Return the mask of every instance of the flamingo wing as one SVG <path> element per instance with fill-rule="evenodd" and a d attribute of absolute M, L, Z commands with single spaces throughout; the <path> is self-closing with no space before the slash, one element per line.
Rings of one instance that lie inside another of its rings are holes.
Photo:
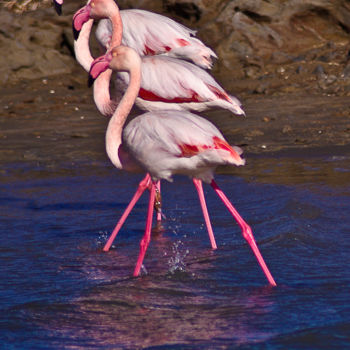
<path fill-rule="evenodd" d="M 123 24 L 123 35 L 122 44 L 134 48 L 140 56 L 167 53 L 168 55 L 192 61 L 203 68 L 208 69 L 212 67 L 212 61 L 211 57 L 217 57 L 214 51 L 202 43 L 199 39 L 195 37 L 196 31 L 190 29 L 165 16 L 147 11 L 135 9 L 125 10 L 120 11 Z M 101 20 L 96 31 L 96 35 L 98 40 L 103 46 L 108 47 L 109 42 L 112 31 L 112 26 L 110 20 Z"/>
<path fill-rule="evenodd" d="M 188 112 L 180 112 L 172 110 L 148 112 L 132 120 L 123 131 L 123 144 L 140 165 L 156 179 L 166 179 L 170 181 L 173 174 L 179 173 L 199 178 L 209 183 L 212 179 L 216 166 L 225 164 L 238 165 L 244 165 L 244 161 L 240 156 L 238 151 L 227 143 L 220 131 L 208 120 Z"/>
<path fill-rule="evenodd" d="M 228 95 L 225 91 L 208 72 L 195 65 L 185 61 L 162 55 L 156 56 L 146 56 L 142 58 L 142 75 L 141 88 L 138 96 L 145 101 L 158 102 L 163 102 L 169 104 L 159 108 L 203 110 L 212 107 L 218 107 L 227 109 L 236 114 L 244 114 L 239 100 L 232 96 Z M 129 75 L 119 71 L 118 75 L 124 82 L 127 85 L 129 81 Z M 144 109 L 153 110 L 159 106 L 153 107 L 147 104 Z M 140 106 L 142 109 L 142 101 Z"/>

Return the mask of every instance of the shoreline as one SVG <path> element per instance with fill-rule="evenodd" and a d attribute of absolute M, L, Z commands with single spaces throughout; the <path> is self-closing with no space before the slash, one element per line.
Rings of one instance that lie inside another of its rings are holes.
<path fill-rule="evenodd" d="M 255 95 L 243 93 L 239 97 L 246 112 L 247 117 L 235 116 L 224 110 L 215 110 L 199 113 L 215 123 L 230 143 L 240 146 L 246 153 L 263 154 L 289 149 L 302 149 L 337 146 L 345 146 L 350 144 L 350 99 L 345 96 L 336 96 L 289 94 L 284 94 L 279 96 L 263 95 Z M 2 110 L 0 121 L 2 125 L 0 135 L 0 146 L 3 151 L 11 149 L 10 144 L 16 149 L 25 149 L 35 140 L 44 141 L 48 144 L 59 142 L 63 139 L 84 139 L 92 137 L 92 149 L 94 144 L 101 146 L 101 142 L 95 139 L 103 138 L 108 119 L 100 115 L 95 106 L 92 97 L 92 90 L 70 81 L 68 77 L 61 76 L 25 82 L 6 88 L 0 88 L 0 103 Z M 13 159 L 8 151 L 8 156 L 2 154 L 0 161 L 5 162 Z M 137 115 L 143 112 L 134 108 L 132 115 Z M 33 146 L 45 147 L 34 141 Z M 21 142 L 16 144 L 17 139 Z"/>
<path fill-rule="evenodd" d="M 329 174 L 331 166 L 344 167 L 344 161 L 350 157 L 350 103 L 349 97 L 315 95 L 311 96 L 285 94 L 278 96 L 244 94 L 239 95 L 248 117 L 234 116 L 225 111 L 212 111 L 201 113 L 217 125 L 229 142 L 239 146 L 243 149 L 247 164 L 243 170 L 234 168 L 220 168 L 219 173 L 237 174 L 246 178 L 257 177 L 263 181 L 276 181 L 263 173 L 271 171 L 286 184 L 289 172 L 296 171 L 302 175 L 320 178 L 317 171 L 305 172 L 304 168 L 312 168 L 327 167 L 322 173 Z M 82 166 L 87 172 L 92 164 L 109 164 L 104 145 L 104 136 L 109 119 L 100 115 L 93 102 L 92 90 L 73 81 L 71 76 L 60 76 L 25 82 L 6 88 L 0 88 L 0 103 L 2 110 L 0 117 L 1 128 L 0 135 L 0 161 L 4 175 L 12 175 L 11 165 L 21 164 L 34 170 L 43 169 L 60 173 L 68 164 Z M 345 181 L 348 169 L 342 174 L 335 174 L 339 181 Z M 143 113 L 135 109 L 131 115 Z M 21 177 L 20 172 L 13 169 L 16 174 Z M 328 180 L 321 176 L 324 182 Z"/>

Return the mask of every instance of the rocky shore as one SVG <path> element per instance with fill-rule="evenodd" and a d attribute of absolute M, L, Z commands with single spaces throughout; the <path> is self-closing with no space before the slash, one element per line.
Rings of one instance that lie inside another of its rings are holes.
<path fill-rule="evenodd" d="M 337 95 L 350 95 L 350 65 L 349 58 L 350 4 L 344 0 L 306 0 L 286 1 L 276 0 L 266 1 L 260 0 L 238 1 L 202 1 L 170 0 L 158 1 L 144 0 L 135 1 L 126 0 L 117 2 L 121 8 L 142 8 L 167 15 L 188 26 L 198 30 L 198 36 L 216 51 L 219 57 L 212 72 L 227 88 L 237 93 L 242 92 L 261 94 L 278 94 L 296 92 L 336 94 Z M 0 46 L 5 54 L 0 57 L 0 84 L 10 84 L 27 79 L 46 78 L 50 76 L 75 73 L 76 65 L 74 59 L 71 26 L 72 14 L 86 2 L 82 1 L 65 1 L 62 17 L 57 16 L 52 7 L 42 7 L 35 11 L 16 14 L 2 8 L 0 14 L 2 26 L 0 33 Z"/>

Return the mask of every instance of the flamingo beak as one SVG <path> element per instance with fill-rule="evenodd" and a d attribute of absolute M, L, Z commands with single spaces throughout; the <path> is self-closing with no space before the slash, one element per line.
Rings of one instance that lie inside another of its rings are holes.
<path fill-rule="evenodd" d="M 99 75 L 108 69 L 112 57 L 111 53 L 108 53 L 104 55 L 97 58 L 92 62 L 89 73 L 88 82 L 88 87 L 91 87 L 96 79 L 97 79 Z"/>
<path fill-rule="evenodd" d="M 79 36 L 82 26 L 90 19 L 90 15 L 91 7 L 92 6 L 86 5 L 75 13 L 73 17 L 73 19 L 72 26 L 74 39 L 77 40 Z"/>
<path fill-rule="evenodd" d="M 61 0 L 62 1 L 58 0 L 53 0 L 53 4 L 56 12 L 59 16 L 60 15 L 62 14 L 62 5 L 63 1 Z"/>

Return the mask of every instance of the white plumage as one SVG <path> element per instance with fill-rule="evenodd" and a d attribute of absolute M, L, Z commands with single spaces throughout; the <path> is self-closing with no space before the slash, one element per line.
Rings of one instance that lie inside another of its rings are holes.
<path fill-rule="evenodd" d="M 221 108 L 226 109 L 237 115 L 245 114 L 239 101 L 234 97 L 228 95 L 224 90 L 207 71 L 187 61 L 168 56 L 172 51 L 179 52 L 185 50 L 190 51 L 196 47 L 199 51 L 206 47 L 197 39 L 192 37 L 194 32 L 166 17 L 142 10 L 126 10 L 120 11 L 112 0 L 94 0 L 74 14 L 73 26 L 81 30 L 80 36 L 75 42 L 76 59 L 88 71 L 93 60 L 89 47 L 89 38 L 92 26 L 92 18 L 104 18 L 108 16 L 109 20 L 100 20 L 97 36 L 103 46 L 108 49 L 111 40 L 125 43 L 139 54 L 167 52 L 167 55 L 158 55 L 142 56 L 142 79 L 140 92 L 136 103 L 141 109 L 151 111 L 163 109 L 189 110 L 199 112 L 211 108 Z M 119 102 L 121 93 L 125 91 L 129 79 L 127 74 L 118 72 L 115 86 L 116 86 L 113 104 L 106 104 L 109 98 L 100 93 L 97 89 L 104 89 L 103 84 L 109 82 L 101 80 L 94 90 L 94 96 L 95 102 L 100 112 L 105 115 L 111 115 L 116 106 Z M 192 44 L 183 46 L 184 41 Z M 120 32 L 123 26 L 123 34 Z"/>
<path fill-rule="evenodd" d="M 198 111 L 202 111 L 211 108 L 221 108 L 226 109 L 235 114 L 240 115 L 244 114 L 240 101 L 236 98 L 227 94 L 223 88 L 217 83 L 213 77 L 204 70 L 188 62 L 170 57 L 159 55 L 157 56 L 148 56 L 142 57 L 142 75 L 141 88 L 136 103 L 142 109 L 151 111 L 163 109 L 168 109 Z M 123 83 L 116 81 L 116 85 L 124 90 L 129 81 L 129 74 L 122 72 L 118 72 L 117 76 Z"/>
<path fill-rule="evenodd" d="M 239 157 L 240 149 L 236 147 L 232 150 L 219 130 L 208 120 L 188 112 L 181 112 L 170 110 L 145 113 L 130 121 L 123 131 L 123 146 L 145 171 L 149 172 L 154 180 L 161 179 L 172 181 L 172 174 L 185 174 L 210 183 L 213 178 L 213 173 L 218 165 L 244 165 L 245 161 Z"/>
<path fill-rule="evenodd" d="M 140 56 L 152 54 L 165 54 L 174 57 L 190 60 L 203 68 L 211 68 L 212 64 L 211 56 L 217 58 L 214 51 L 202 43 L 199 39 L 195 37 L 196 31 L 190 29 L 182 25 L 167 17 L 144 10 L 131 9 L 120 11 L 123 27 L 123 31 L 122 44 L 131 47 L 137 51 Z M 96 36 L 101 45 L 108 49 L 112 33 L 112 22 L 108 19 L 104 19 L 100 21 L 96 31 Z"/>

